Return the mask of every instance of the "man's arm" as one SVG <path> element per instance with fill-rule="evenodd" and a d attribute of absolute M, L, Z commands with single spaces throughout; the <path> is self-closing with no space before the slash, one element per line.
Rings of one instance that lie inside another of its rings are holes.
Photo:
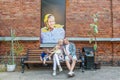
<path fill-rule="evenodd" d="M 70 43 L 70 48 L 69 49 L 72 56 L 76 55 L 76 48 L 74 44 L 72 43 Z"/>
<path fill-rule="evenodd" d="M 73 47 L 73 54 L 76 55 L 76 49 L 75 44 L 72 43 Z"/>

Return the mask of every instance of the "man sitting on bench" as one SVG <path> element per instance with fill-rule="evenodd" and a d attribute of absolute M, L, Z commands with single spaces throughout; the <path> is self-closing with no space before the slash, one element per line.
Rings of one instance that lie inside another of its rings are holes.
<path fill-rule="evenodd" d="M 70 42 L 69 41 L 66 37 L 64 40 L 65 47 L 64 45 L 65 58 L 66 63 L 67 67 L 69 70 L 68 76 L 72 77 L 73 75 L 74 77 L 74 73 L 73 70 L 75 66 L 77 58 L 76 55 L 76 48 L 74 44 Z M 70 63 L 71 63 L 71 64 L 70 65 Z"/>

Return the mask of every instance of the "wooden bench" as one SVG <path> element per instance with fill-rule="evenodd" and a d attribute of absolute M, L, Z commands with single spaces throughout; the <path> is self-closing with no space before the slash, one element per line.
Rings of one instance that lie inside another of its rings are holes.
<path fill-rule="evenodd" d="M 26 66 L 29 70 L 29 67 L 30 69 L 29 64 L 42 64 L 43 63 L 40 59 L 40 54 L 45 50 L 41 49 L 28 49 L 27 52 L 26 56 L 25 56 L 21 58 L 21 63 L 22 71 L 21 69 L 22 73 L 24 73 L 25 67 Z M 80 52 L 78 49 L 76 52 L 78 58 L 77 63 L 81 63 L 80 56 Z M 46 61 L 47 64 L 52 64 L 53 62 L 51 59 L 50 61 Z M 64 62 L 66 61 L 62 62 L 62 63 L 66 63 Z"/>

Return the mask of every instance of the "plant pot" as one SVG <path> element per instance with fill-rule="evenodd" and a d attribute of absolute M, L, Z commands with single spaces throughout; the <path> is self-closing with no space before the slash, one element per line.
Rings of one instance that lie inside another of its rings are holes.
<path fill-rule="evenodd" d="M 17 64 L 10 64 L 12 65 L 7 64 L 7 71 L 12 72 L 10 71 L 15 71 L 16 65 Z"/>

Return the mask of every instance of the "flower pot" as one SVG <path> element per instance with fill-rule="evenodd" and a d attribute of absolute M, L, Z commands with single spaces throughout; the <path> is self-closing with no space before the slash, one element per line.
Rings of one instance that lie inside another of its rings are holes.
<path fill-rule="evenodd" d="M 7 71 L 15 71 L 16 64 L 12 64 L 12 65 L 7 64 Z"/>

